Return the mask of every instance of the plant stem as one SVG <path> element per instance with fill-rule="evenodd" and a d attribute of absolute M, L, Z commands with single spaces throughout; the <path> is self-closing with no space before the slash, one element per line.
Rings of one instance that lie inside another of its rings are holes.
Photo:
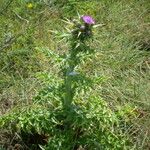
<path fill-rule="evenodd" d="M 75 49 L 76 45 L 74 41 L 71 44 L 71 50 L 69 52 L 71 53 L 69 54 L 68 67 L 66 72 L 65 81 L 65 95 L 64 106 L 65 108 L 69 108 L 70 107 L 73 100 L 75 89 L 72 84 L 73 82 L 73 76 L 69 73 L 74 72 L 74 70 L 78 63 L 77 60 L 77 51 L 76 47 Z"/>

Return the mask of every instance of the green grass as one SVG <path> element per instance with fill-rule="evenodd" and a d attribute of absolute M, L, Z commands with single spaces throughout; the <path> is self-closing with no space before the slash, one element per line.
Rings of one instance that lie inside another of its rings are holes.
<path fill-rule="evenodd" d="M 13 2 L 7 11 L 0 17 L 0 37 L 1 45 L 3 45 L 9 35 L 16 35 L 21 32 L 23 34 L 12 44 L 6 49 L 1 50 L 0 53 L 0 114 L 3 114 L 17 106 L 18 108 L 32 103 L 32 99 L 44 83 L 36 76 L 40 72 L 57 72 L 57 68 L 52 66 L 52 58 L 48 57 L 40 51 L 40 47 L 46 47 L 58 53 L 66 52 L 67 48 L 66 44 L 57 40 L 51 32 L 53 30 L 64 30 L 65 24 L 60 20 L 65 17 L 72 18 L 77 15 L 76 10 L 81 14 L 87 14 L 91 15 L 95 18 L 97 23 L 101 23 L 105 25 L 95 30 L 94 35 L 96 40 L 92 46 L 96 51 L 95 56 L 92 62 L 88 62 L 81 68 L 88 74 L 92 74 L 93 72 L 107 79 L 102 84 L 95 87 L 103 99 L 107 101 L 112 109 L 118 106 L 123 106 L 129 103 L 138 108 L 139 117 L 133 121 L 133 127 L 131 133 L 137 132 L 139 134 L 135 136 L 135 144 L 137 149 L 142 150 L 148 150 L 150 147 L 149 143 L 150 131 L 149 127 L 150 125 L 150 72 L 150 51 L 149 47 L 150 37 L 150 28 L 149 26 L 150 16 L 149 12 L 150 4 L 148 0 L 97 0 L 92 0 L 82 1 L 82 0 L 76 3 L 73 10 L 68 7 L 59 7 L 59 5 L 53 5 L 52 8 L 46 5 L 38 5 L 30 11 L 24 3 Z M 5 7 L 4 3 L 1 7 Z M 16 14 L 20 16 L 19 18 Z M 27 19 L 29 23 L 26 22 Z"/>

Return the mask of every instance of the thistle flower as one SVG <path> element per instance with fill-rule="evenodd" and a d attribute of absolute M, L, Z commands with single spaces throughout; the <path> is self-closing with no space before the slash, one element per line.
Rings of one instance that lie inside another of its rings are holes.
<path fill-rule="evenodd" d="M 85 16 L 87 15 L 83 16 L 80 18 L 84 21 L 83 22 L 89 25 L 94 25 L 95 24 L 95 20 L 90 16 Z"/>

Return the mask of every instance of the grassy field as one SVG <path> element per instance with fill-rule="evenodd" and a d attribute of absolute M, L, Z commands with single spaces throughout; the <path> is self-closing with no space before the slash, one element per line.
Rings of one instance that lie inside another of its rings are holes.
<path fill-rule="evenodd" d="M 98 28 L 94 31 L 94 41 L 92 44 L 92 48 L 96 50 L 93 60 L 89 62 L 87 61 L 81 68 L 87 75 L 96 74 L 104 77 L 104 81 L 99 85 L 95 85 L 95 90 L 108 104 L 113 111 L 116 107 L 125 107 L 129 104 L 136 108 L 136 112 L 140 115 L 132 120 L 132 125 L 129 132 L 134 138 L 135 149 L 144 150 L 150 150 L 150 63 L 150 11 L 149 13 L 150 4 L 149 0 L 78 0 L 76 1 L 58 0 L 50 2 L 42 0 L 38 2 L 34 1 L 29 2 L 18 0 L 15 1 L 7 0 L 8 1 L 0 0 L 0 117 L 10 112 L 14 109 L 19 108 L 33 104 L 33 99 L 38 92 L 48 83 L 39 75 L 42 73 L 48 73 L 59 74 L 57 68 L 57 64 L 53 64 L 53 58 L 47 54 L 48 49 L 56 53 L 61 54 L 68 50 L 67 44 L 57 39 L 52 31 L 65 31 L 65 25 L 62 19 L 72 19 L 77 16 L 77 12 L 82 15 L 90 15 L 95 19 L 97 24 L 103 24 L 103 26 Z M 0 145 L 7 145 L 11 146 L 12 139 L 7 138 L 10 134 L 10 130 L 6 130 L 0 129 Z"/>

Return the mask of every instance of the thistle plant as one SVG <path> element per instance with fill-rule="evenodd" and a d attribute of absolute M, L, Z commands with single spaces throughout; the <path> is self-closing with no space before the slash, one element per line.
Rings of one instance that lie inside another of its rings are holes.
<path fill-rule="evenodd" d="M 71 28 L 65 28 L 68 30 L 68 34 L 61 35 L 61 37 L 65 37 L 69 43 L 69 48 L 68 53 L 66 52 L 64 58 L 52 52 L 47 51 L 48 55 L 60 63 L 60 71 L 64 74 L 61 76 L 57 75 L 51 75 L 50 77 L 43 75 L 48 84 L 48 88 L 45 88 L 39 92 L 39 94 L 35 97 L 33 105 L 22 108 L 4 116 L 0 120 L 0 127 L 4 128 L 9 128 L 20 133 L 23 138 L 26 137 L 24 141 L 32 135 L 31 138 L 38 133 L 39 137 L 46 137 L 46 142 L 45 146 L 40 146 L 43 149 L 48 150 L 52 149 L 63 150 L 69 150 L 86 149 L 91 150 L 95 149 L 112 150 L 131 149 L 130 144 L 129 136 L 123 131 L 127 130 L 127 124 L 129 124 L 130 120 L 127 123 L 126 118 L 131 117 L 132 108 L 123 110 L 122 112 L 119 110 L 114 113 L 108 106 L 106 102 L 98 95 L 100 94 L 92 91 L 89 95 L 87 89 L 91 87 L 96 83 L 100 84 L 101 78 L 90 77 L 86 77 L 82 71 L 80 67 L 83 63 L 83 59 L 87 59 L 88 56 L 92 56 L 94 52 L 89 46 L 90 40 L 94 39 L 92 29 L 100 25 L 95 25 L 95 20 L 90 16 L 79 16 L 79 19 L 70 21 L 68 20 L 64 22 L 69 24 Z M 42 143 L 36 142 L 36 150 Z M 84 95 L 79 92 L 83 89 L 81 88 L 85 88 Z M 82 103 L 82 96 L 87 98 Z"/>
<path fill-rule="evenodd" d="M 94 19 L 90 16 L 83 16 L 79 18 L 81 19 L 79 20 L 73 20 L 71 23 L 70 21 L 66 23 L 72 24 L 73 29 L 71 30 L 68 29 L 69 33 L 70 31 L 71 36 L 69 36 L 70 46 L 69 53 L 67 56 L 65 67 L 64 69 L 63 67 L 64 82 L 65 92 L 65 96 L 63 102 L 64 108 L 68 108 L 70 107 L 73 100 L 76 88 L 78 88 L 78 85 L 74 84 L 74 82 L 78 83 L 78 78 L 75 78 L 79 76 L 80 76 L 78 72 L 75 71 L 76 67 L 80 64 L 81 59 L 79 56 L 80 52 L 81 53 L 86 56 L 86 52 L 91 50 L 90 49 L 86 44 L 86 41 L 92 38 L 92 29 L 95 24 L 95 23 Z"/>

